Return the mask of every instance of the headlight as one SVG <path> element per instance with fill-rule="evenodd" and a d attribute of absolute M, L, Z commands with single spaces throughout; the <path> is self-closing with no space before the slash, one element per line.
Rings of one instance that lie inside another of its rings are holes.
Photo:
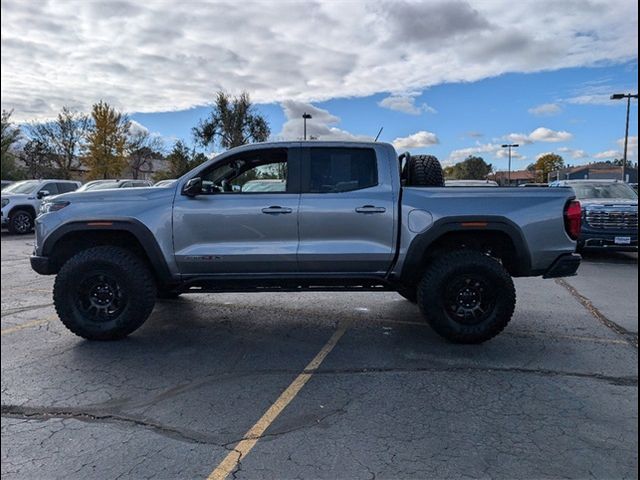
<path fill-rule="evenodd" d="M 10 202 L 11 201 L 7 198 L 1 200 L 1 207 L 3 208 L 9 204 Z"/>
<path fill-rule="evenodd" d="M 68 201 L 51 201 L 49 202 L 44 202 L 41 204 L 39 213 L 42 214 L 54 212 L 63 209 L 71 203 Z"/>

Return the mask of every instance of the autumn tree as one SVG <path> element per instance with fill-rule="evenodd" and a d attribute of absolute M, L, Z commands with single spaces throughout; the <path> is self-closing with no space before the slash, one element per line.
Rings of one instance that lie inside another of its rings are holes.
<path fill-rule="evenodd" d="M 53 167 L 53 159 L 54 155 L 47 145 L 38 139 L 30 139 L 24 146 L 20 154 L 20 158 L 24 166 L 26 176 L 33 179 L 51 176 L 55 170 Z"/>
<path fill-rule="evenodd" d="M 195 139 L 200 144 L 206 147 L 215 145 L 217 141 L 222 148 L 227 149 L 253 142 L 262 142 L 267 140 L 270 134 L 270 129 L 265 118 L 256 112 L 250 100 L 249 94 L 245 92 L 234 98 L 225 92 L 221 91 L 216 94 L 215 100 L 208 118 L 201 120 L 198 126 L 193 129 Z"/>
<path fill-rule="evenodd" d="M 129 134 L 127 141 L 127 158 L 129 169 L 133 178 L 138 179 L 142 171 L 151 171 L 153 167 L 153 160 L 162 157 L 161 151 L 164 147 L 162 140 L 145 130 L 141 130 Z"/>
<path fill-rule="evenodd" d="M 1 114 L 1 145 L 0 149 L 1 159 L 0 172 L 2 179 L 12 180 L 16 180 L 20 178 L 20 172 L 15 163 L 15 155 L 12 150 L 12 148 L 19 138 L 21 133 L 19 128 L 15 126 L 11 120 L 13 111 L 7 111 L 3 110 Z"/>
<path fill-rule="evenodd" d="M 558 170 L 564 167 L 564 160 L 560 155 L 553 153 L 548 153 L 540 156 L 535 163 L 536 181 L 543 183 L 548 181 L 548 177 L 551 172 Z"/>
<path fill-rule="evenodd" d="M 65 106 L 54 121 L 44 123 L 32 124 L 28 129 L 30 137 L 39 142 L 40 146 L 45 148 L 50 152 L 52 164 L 56 171 L 55 175 L 60 178 L 67 179 L 71 178 L 73 171 L 78 169 L 81 163 L 81 153 L 89 126 L 89 116 L 71 110 Z"/>
<path fill-rule="evenodd" d="M 129 118 L 105 102 L 101 101 L 93 105 L 91 115 L 91 124 L 87 137 L 86 155 L 82 159 L 89 169 L 89 177 L 93 179 L 118 178 L 127 164 L 127 142 L 130 123 Z"/>

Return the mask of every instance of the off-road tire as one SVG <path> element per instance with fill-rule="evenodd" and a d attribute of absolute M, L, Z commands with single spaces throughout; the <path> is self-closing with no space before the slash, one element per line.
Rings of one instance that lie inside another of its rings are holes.
<path fill-rule="evenodd" d="M 500 333 L 506 326 L 512 317 L 515 308 L 516 296 L 514 284 L 509 274 L 498 261 L 482 253 L 468 250 L 461 250 L 445 254 L 435 260 L 427 269 L 418 287 L 418 306 L 432 328 L 441 336 L 454 343 L 477 344 L 488 340 Z M 479 310 L 473 307 L 474 311 L 481 318 L 467 317 L 468 305 L 474 305 L 472 301 L 464 303 L 471 298 L 477 299 Z M 455 285 L 461 285 L 460 291 Z M 460 318 L 461 311 L 465 318 Z M 470 285 L 466 280 L 471 279 Z M 477 288 L 476 283 L 482 286 Z M 470 286 L 471 293 L 467 292 Z"/>
<path fill-rule="evenodd" d="M 156 297 L 156 285 L 154 277 L 145 263 L 134 253 L 123 248 L 108 246 L 98 246 L 81 251 L 68 260 L 62 267 L 56 276 L 53 294 L 54 304 L 59 317 L 64 325 L 73 333 L 88 340 L 117 340 L 125 337 L 140 327 L 152 312 Z M 101 279 L 107 279 L 115 285 L 114 290 L 119 301 L 118 308 L 111 317 L 104 311 L 101 318 L 92 318 L 92 313 L 86 310 L 97 311 L 93 304 L 95 294 L 91 294 L 99 287 Z M 86 294 L 82 293 L 89 288 L 92 282 L 98 282 L 98 286 Z"/>
<path fill-rule="evenodd" d="M 417 303 L 417 290 L 414 286 L 414 288 L 408 287 L 404 287 L 397 290 L 397 293 L 403 297 L 407 300 L 412 303 Z"/>
<path fill-rule="evenodd" d="M 407 186 L 440 187 L 444 187 L 444 174 L 440 163 L 436 157 L 431 155 L 413 155 L 409 157 L 408 166 L 408 181 Z"/>
<path fill-rule="evenodd" d="M 8 225 L 8 229 L 10 233 L 18 235 L 24 235 L 29 233 L 33 230 L 34 226 L 34 217 L 32 213 L 27 210 L 19 209 L 12 212 L 9 217 Z"/>

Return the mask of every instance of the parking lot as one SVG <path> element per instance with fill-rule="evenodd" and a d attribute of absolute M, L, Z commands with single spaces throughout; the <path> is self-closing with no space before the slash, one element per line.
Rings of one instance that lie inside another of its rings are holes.
<path fill-rule="evenodd" d="M 587 478 L 637 477 L 638 402 L 637 297 L 637 254 L 588 254 L 577 277 L 561 280 L 517 279 L 518 304 L 514 320 L 500 336 L 478 347 L 447 344 L 421 321 L 416 307 L 395 293 L 201 294 L 159 302 L 149 321 L 126 341 L 89 343 L 67 332 L 57 319 L 51 300 L 52 277 L 37 276 L 27 264 L 34 238 L 2 235 L 2 478 L 314 478 Z"/>

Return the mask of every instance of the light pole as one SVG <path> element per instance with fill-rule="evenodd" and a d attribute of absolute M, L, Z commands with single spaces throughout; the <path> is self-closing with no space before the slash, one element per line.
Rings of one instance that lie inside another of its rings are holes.
<path fill-rule="evenodd" d="M 312 119 L 312 115 L 305 112 L 304 112 L 302 116 L 304 124 L 304 139 L 305 141 L 307 136 L 307 132 L 306 123 L 307 119 Z"/>
<path fill-rule="evenodd" d="M 504 144 L 500 146 L 503 148 L 508 148 L 508 185 L 511 186 L 511 164 L 512 152 L 512 148 L 516 148 L 519 147 L 519 144 Z"/>
<path fill-rule="evenodd" d="M 626 122 L 623 157 L 622 174 L 622 181 L 626 181 L 627 150 L 628 140 L 629 121 L 630 103 L 631 98 L 638 99 L 638 94 L 612 94 L 610 99 L 614 100 L 627 99 Z"/>

